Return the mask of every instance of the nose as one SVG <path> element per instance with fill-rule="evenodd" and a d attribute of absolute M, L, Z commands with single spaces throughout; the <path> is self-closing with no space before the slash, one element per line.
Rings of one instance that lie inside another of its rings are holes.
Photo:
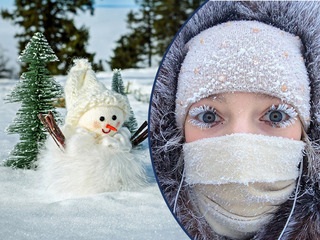
<path fill-rule="evenodd" d="M 257 129 L 255 124 L 254 124 L 253 120 L 248 117 L 242 116 L 238 117 L 236 117 L 231 120 L 228 124 L 227 128 L 227 134 L 238 133 L 244 133 L 259 134 L 259 129 Z"/>
<path fill-rule="evenodd" d="M 107 123 L 106 128 L 110 129 L 114 131 L 116 131 L 118 130 L 114 127 L 108 124 Z"/>

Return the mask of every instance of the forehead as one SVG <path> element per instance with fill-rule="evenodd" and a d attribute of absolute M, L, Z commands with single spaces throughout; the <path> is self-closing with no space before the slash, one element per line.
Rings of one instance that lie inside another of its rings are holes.
<path fill-rule="evenodd" d="M 122 113 L 122 110 L 119 108 L 115 106 L 106 106 L 104 107 L 96 107 L 89 110 L 88 113 L 94 114 L 98 114 L 102 113 L 106 114 L 110 113 L 111 114 L 117 114 Z"/>
<path fill-rule="evenodd" d="M 200 101 L 203 100 L 215 101 L 223 103 L 229 103 L 229 102 L 245 100 L 247 99 L 257 101 L 273 101 L 282 102 L 280 98 L 275 97 L 265 94 L 258 93 L 238 92 L 233 92 L 231 93 L 223 93 L 212 95 L 206 98 L 201 99 Z"/>
<path fill-rule="evenodd" d="M 122 119 L 124 115 L 123 111 L 119 108 L 115 106 L 109 106 L 111 107 L 106 106 L 104 107 L 96 107 L 89 110 L 82 115 L 80 119 L 87 119 L 96 120 L 97 118 L 102 116 L 106 118 L 110 118 L 114 115 L 116 115 L 118 118 Z"/>
<path fill-rule="evenodd" d="M 195 103 L 191 105 L 190 109 L 196 107 L 198 107 L 202 105 L 209 105 L 214 104 L 224 106 L 243 106 L 241 107 L 250 106 L 248 105 L 258 107 L 268 105 L 277 105 L 285 102 L 283 101 L 279 98 L 264 94 L 256 93 L 249 93 L 235 92 L 233 93 L 224 93 L 213 95 L 210 96 L 202 99 Z"/>

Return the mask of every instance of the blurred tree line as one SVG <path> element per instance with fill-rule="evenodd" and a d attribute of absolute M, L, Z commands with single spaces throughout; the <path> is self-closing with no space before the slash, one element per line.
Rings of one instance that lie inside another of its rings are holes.
<path fill-rule="evenodd" d="M 95 71 L 103 70 L 101 61 L 98 63 L 94 63 L 94 59 L 95 53 L 88 53 L 86 49 L 88 45 L 89 35 L 88 29 L 84 26 L 76 27 L 74 23 L 73 17 L 79 13 L 89 11 L 92 16 L 94 13 L 94 0 L 15 0 L 14 9 L 10 10 L 1 10 L 1 15 L 3 19 L 11 20 L 13 24 L 18 25 L 22 30 L 14 36 L 18 39 L 19 47 L 19 52 L 22 52 L 28 42 L 36 32 L 42 32 L 60 61 L 48 64 L 48 70 L 54 75 L 60 74 L 65 75 L 72 64 L 72 59 L 77 57 L 88 58 L 93 63 L 93 67 Z M 114 56 L 107 62 L 111 69 L 119 68 L 124 69 L 151 66 L 155 57 L 161 58 L 177 32 L 193 11 L 197 9 L 204 0 L 134 0 L 139 8 L 130 11 L 127 16 L 127 26 L 130 32 L 121 36 L 116 43 L 116 48 L 113 50 Z M 0 75 L 6 76 L 10 73 L 4 56 L 0 50 Z M 21 72 L 26 71 L 25 66 L 22 66 Z"/>
<path fill-rule="evenodd" d="M 8 62 L 9 60 L 5 55 L 4 50 L 0 45 L 0 78 L 11 78 L 13 74 L 13 70 L 8 66 Z"/>
<path fill-rule="evenodd" d="M 51 74 L 66 74 L 67 71 L 72 63 L 72 58 L 79 57 L 88 58 L 92 63 L 95 54 L 87 52 L 86 47 L 88 44 L 89 34 L 88 29 L 83 26 L 79 28 L 75 26 L 74 22 L 72 17 L 80 12 L 90 11 L 92 16 L 94 12 L 94 0 L 15 0 L 13 11 L 6 10 L 2 10 L 1 14 L 4 19 L 12 20 L 14 24 L 19 26 L 22 30 L 21 32 L 16 34 L 15 37 L 18 38 L 19 48 L 19 52 L 22 52 L 28 42 L 36 32 L 42 32 L 60 61 L 51 63 L 48 67 Z M 96 70 L 100 70 L 101 66 L 96 65 L 95 64 Z M 25 72 L 25 67 L 22 66 L 21 72 Z"/>
<path fill-rule="evenodd" d="M 124 68 L 150 67 L 152 64 L 152 59 L 155 57 L 162 57 L 173 39 L 175 35 L 183 24 L 191 14 L 194 11 L 205 1 L 203 0 L 135 0 L 136 4 L 140 6 L 138 10 L 131 10 L 127 16 L 127 26 L 130 31 L 128 34 L 122 35 L 117 42 L 117 46 L 113 51 L 114 55 L 108 62 L 111 69 L 117 68 L 126 69 Z"/>

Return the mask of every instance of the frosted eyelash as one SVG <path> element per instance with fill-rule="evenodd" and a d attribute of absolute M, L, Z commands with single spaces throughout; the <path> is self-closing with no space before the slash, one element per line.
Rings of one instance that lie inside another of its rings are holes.
<path fill-rule="evenodd" d="M 205 112 L 210 111 L 214 113 L 216 112 L 214 108 L 206 105 L 201 105 L 203 106 L 193 108 L 190 110 L 189 111 L 188 115 L 194 118 L 198 116 L 200 114 Z M 193 126 L 198 127 L 202 129 L 210 128 L 213 124 L 209 124 L 209 123 L 202 122 L 196 119 L 189 119 L 188 122 Z"/>
<path fill-rule="evenodd" d="M 193 126 L 198 127 L 202 129 L 210 128 L 212 124 L 208 124 L 208 123 L 201 122 L 195 119 L 189 119 L 188 122 Z"/>
<path fill-rule="evenodd" d="M 195 117 L 201 113 L 208 111 L 216 112 L 214 111 L 216 110 L 212 107 L 210 107 L 206 105 L 201 105 L 203 106 L 193 108 L 190 110 L 188 114 L 192 117 Z"/>
<path fill-rule="evenodd" d="M 279 126 L 281 128 L 285 128 L 295 123 L 296 122 L 294 121 L 298 119 L 296 118 L 298 114 L 293 107 L 290 107 L 286 104 L 281 104 L 277 106 L 277 107 L 273 105 L 270 107 L 269 112 L 272 111 L 281 111 L 285 113 L 290 117 L 289 119 L 282 122 L 277 123 L 273 123 L 272 126 L 275 127 Z"/>
<path fill-rule="evenodd" d="M 289 115 L 290 117 L 295 118 L 296 118 L 298 114 L 297 113 L 293 107 L 290 107 L 286 104 L 281 104 L 276 107 L 273 104 L 270 108 L 269 111 L 282 111 Z"/>

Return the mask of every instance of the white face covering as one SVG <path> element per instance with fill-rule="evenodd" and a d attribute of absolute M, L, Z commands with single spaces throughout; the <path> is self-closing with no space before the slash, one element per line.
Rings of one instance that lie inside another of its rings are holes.
<path fill-rule="evenodd" d="M 296 180 L 298 176 L 298 166 L 303 157 L 304 142 L 280 137 L 274 137 L 242 133 L 238 133 L 220 137 L 201 139 L 184 145 L 185 175 L 185 180 L 191 187 L 196 202 L 200 211 L 213 230 L 220 235 L 239 239 L 251 236 L 269 221 L 278 206 L 286 201 L 294 190 Z"/>

